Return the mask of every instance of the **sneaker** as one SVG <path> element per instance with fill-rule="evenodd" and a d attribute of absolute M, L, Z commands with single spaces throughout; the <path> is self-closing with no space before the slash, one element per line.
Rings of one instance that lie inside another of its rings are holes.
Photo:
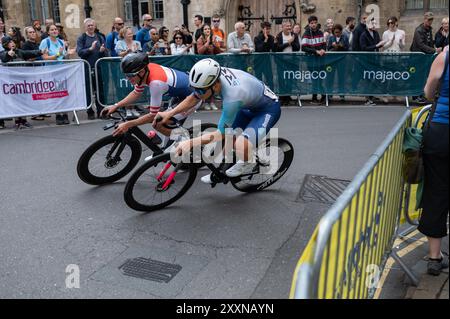
<path fill-rule="evenodd" d="M 364 105 L 366 106 L 373 107 L 371 106 L 376 106 L 376 103 L 371 100 L 367 100 Z"/>
<path fill-rule="evenodd" d="M 25 121 L 26 122 L 22 122 L 21 125 L 21 129 L 32 129 L 33 127 L 29 122 Z"/>
<path fill-rule="evenodd" d="M 205 184 L 209 184 L 209 185 L 213 184 L 212 180 L 211 179 L 211 174 L 204 176 L 201 178 L 201 182 L 203 182 Z"/>
<path fill-rule="evenodd" d="M 212 109 L 209 103 L 205 103 L 203 109 L 207 111 L 211 111 Z"/>
<path fill-rule="evenodd" d="M 56 115 L 56 125 L 62 125 L 64 124 L 64 120 L 62 115 Z"/>
<path fill-rule="evenodd" d="M 441 274 L 442 270 L 447 269 L 449 266 L 449 260 L 447 256 L 442 256 L 441 259 L 433 259 L 429 258 L 428 260 L 427 269 L 427 273 L 430 275 L 434 276 L 438 276 Z"/>
<path fill-rule="evenodd" d="M 211 110 L 216 111 L 218 110 L 218 107 L 214 104 L 216 103 L 211 103 L 210 106 Z"/>
<path fill-rule="evenodd" d="M 248 174 L 251 174 L 256 165 L 256 163 L 252 163 L 246 162 L 239 160 L 235 165 L 226 171 L 226 175 L 231 178 L 233 178 Z"/>
<path fill-rule="evenodd" d="M 5 124 L 3 120 L 0 120 L 0 129 L 4 129 L 5 128 Z"/>
<path fill-rule="evenodd" d="M 131 110 L 131 112 L 133 116 L 134 117 L 138 118 L 142 115 L 136 110 L 135 109 Z"/>

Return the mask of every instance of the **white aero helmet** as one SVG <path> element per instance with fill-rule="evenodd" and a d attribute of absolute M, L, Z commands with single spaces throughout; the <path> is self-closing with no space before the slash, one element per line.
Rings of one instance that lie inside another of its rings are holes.
<path fill-rule="evenodd" d="M 193 67 L 190 72 L 190 86 L 194 88 L 201 89 L 211 87 L 216 81 L 219 77 L 221 72 L 221 68 L 219 63 L 212 59 L 208 58 L 196 63 Z"/>

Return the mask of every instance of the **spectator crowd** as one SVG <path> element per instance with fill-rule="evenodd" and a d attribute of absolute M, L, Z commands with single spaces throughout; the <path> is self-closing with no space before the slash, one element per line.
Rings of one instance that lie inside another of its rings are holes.
<path fill-rule="evenodd" d="M 398 17 L 391 17 L 387 20 L 384 34 L 379 34 L 380 22 L 373 19 L 369 21 L 366 14 L 362 15 L 360 21 L 353 17 L 347 17 L 345 25 L 337 23 L 332 19 L 326 19 L 323 29 L 317 16 L 310 16 L 306 27 L 286 21 L 282 22 L 282 32 L 272 35 L 272 23 L 263 21 L 259 34 L 252 39 L 243 22 L 236 22 L 234 31 L 227 35 L 220 27 L 222 17 L 215 15 L 210 19 L 211 23 L 206 23 L 204 17 L 198 14 L 194 18 L 195 31 L 191 32 L 186 25 L 175 26 L 172 32 L 165 26 L 158 28 L 152 25 L 154 21 L 151 15 L 145 14 L 142 18 L 142 26 L 136 33 L 134 27 L 126 26 L 122 18 L 118 17 L 113 20 L 110 32 L 105 35 L 97 27 L 95 20 L 89 18 L 84 21 L 84 31 L 78 38 L 75 45 L 70 45 L 62 25 L 50 19 L 44 20 L 44 27 L 39 20 L 34 21 L 22 32 L 19 27 L 7 27 L 0 18 L 0 58 L 3 63 L 15 61 L 58 61 L 77 56 L 87 61 L 94 70 L 95 62 L 104 57 L 123 57 L 132 52 L 145 52 L 151 56 L 179 55 L 196 54 L 200 55 L 233 54 L 250 54 L 254 52 L 277 52 L 284 53 L 301 52 L 323 58 L 328 52 L 379 52 L 398 53 L 406 50 L 406 32 L 398 28 L 399 22 Z M 432 12 L 427 12 L 422 23 L 415 31 L 410 51 L 431 54 L 439 53 L 448 45 L 449 19 L 444 19 L 439 30 L 434 34 L 432 27 L 434 16 Z M 61 126 L 69 123 L 67 114 L 56 114 L 56 123 Z M 101 106 L 96 107 L 87 111 L 89 120 L 100 116 Z M 17 129 L 31 126 L 25 118 L 16 118 L 15 123 Z M 218 110 L 217 101 L 213 99 L 203 107 L 207 110 Z M 325 95 L 319 99 L 315 94 L 311 103 L 318 104 L 324 103 Z M 366 97 L 366 105 L 371 106 L 376 104 L 373 96 Z M 263 70 L 267 82 L 273 81 L 270 70 Z M 413 97 L 415 102 L 425 103 L 424 97 Z M 31 118 L 37 121 L 49 116 L 45 114 Z M 0 129 L 5 128 L 4 120 L 0 120 Z"/>

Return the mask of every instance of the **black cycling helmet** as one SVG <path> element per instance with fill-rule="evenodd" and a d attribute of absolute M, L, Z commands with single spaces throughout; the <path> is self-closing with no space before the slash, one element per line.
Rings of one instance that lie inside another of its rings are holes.
<path fill-rule="evenodd" d="M 130 53 L 122 59 L 121 66 L 122 71 L 126 76 L 131 77 L 135 76 L 142 70 L 147 67 L 150 62 L 148 57 L 146 53 Z"/>

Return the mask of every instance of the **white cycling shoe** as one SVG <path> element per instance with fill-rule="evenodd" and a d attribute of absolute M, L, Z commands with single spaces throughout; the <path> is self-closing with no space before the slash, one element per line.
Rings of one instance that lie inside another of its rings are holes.
<path fill-rule="evenodd" d="M 201 182 L 205 184 L 209 184 L 209 185 L 213 184 L 212 180 L 211 179 L 211 174 L 204 176 L 201 178 Z"/>
<path fill-rule="evenodd" d="M 231 178 L 233 178 L 252 173 L 254 169 L 257 164 L 256 163 L 252 163 L 246 162 L 239 160 L 235 165 L 226 171 L 226 175 Z"/>

